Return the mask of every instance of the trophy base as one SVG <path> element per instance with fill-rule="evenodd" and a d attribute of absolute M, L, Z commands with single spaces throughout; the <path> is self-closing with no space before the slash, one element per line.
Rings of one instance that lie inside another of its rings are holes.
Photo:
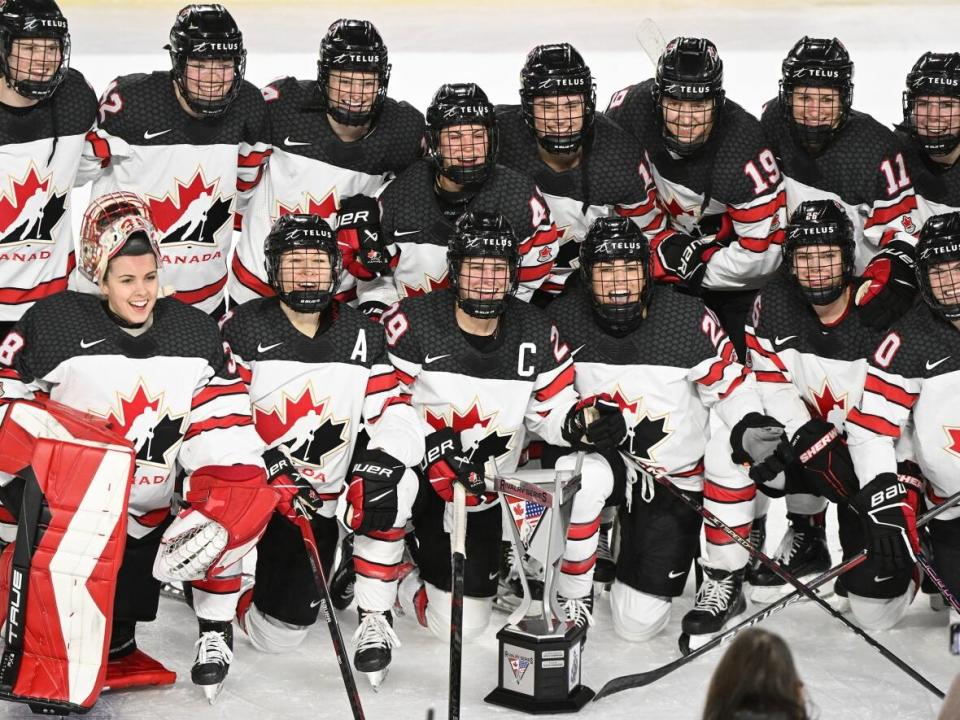
<path fill-rule="evenodd" d="M 497 688 L 485 697 L 485 702 L 530 714 L 553 714 L 578 712 L 595 694 L 593 690 L 581 684 L 581 653 L 587 628 L 567 622 L 550 629 L 537 621 L 521 621 L 518 626 L 506 626 L 498 632 L 500 663 Z"/>

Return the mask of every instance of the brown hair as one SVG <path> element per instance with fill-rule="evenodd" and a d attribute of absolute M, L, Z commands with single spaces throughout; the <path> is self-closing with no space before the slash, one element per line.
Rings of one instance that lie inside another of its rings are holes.
<path fill-rule="evenodd" d="M 780 720 L 808 720 L 803 691 L 803 684 L 798 675 L 788 646 L 780 636 L 752 627 L 736 637 L 715 669 L 708 691 L 702 720 L 733 720 L 738 717 L 768 717 Z"/>

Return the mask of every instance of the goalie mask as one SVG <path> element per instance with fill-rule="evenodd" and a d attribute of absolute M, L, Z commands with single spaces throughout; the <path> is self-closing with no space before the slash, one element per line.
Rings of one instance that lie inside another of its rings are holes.
<path fill-rule="evenodd" d="M 38 101 L 50 98 L 64 79 L 68 70 L 71 45 L 67 22 L 54 0 L 7 0 L 0 3 L 0 71 L 9 87 L 23 97 Z"/>
<path fill-rule="evenodd" d="M 510 296 L 514 295 L 517 289 L 520 258 L 516 236 L 510 224 L 502 215 L 478 211 L 465 213 L 457 222 L 455 231 L 449 242 L 447 255 L 450 284 L 457 295 L 458 306 L 469 315 L 479 318 L 493 318 L 503 314 Z"/>
<path fill-rule="evenodd" d="M 805 36 L 792 48 L 783 62 L 779 94 L 780 109 L 796 141 L 809 152 L 815 154 L 821 152 L 841 130 L 851 111 L 853 90 L 853 64 L 845 47 L 838 39 L 812 38 Z"/>
<path fill-rule="evenodd" d="M 813 305 L 826 305 L 838 299 L 853 278 L 855 249 L 853 224 L 844 210 L 835 200 L 815 200 L 802 202 L 791 215 L 785 243 L 782 250 L 784 267 L 794 278 L 801 292 Z"/>
<path fill-rule="evenodd" d="M 436 92 L 427 110 L 426 116 L 429 149 L 440 174 L 460 185 L 480 185 L 488 178 L 495 163 L 498 143 L 498 134 L 493 106 L 482 89 L 474 83 L 445 84 Z"/>
<path fill-rule="evenodd" d="M 341 19 L 332 23 L 321 43 L 318 64 L 318 79 L 321 101 L 329 115 L 338 123 L 351 126 L 363 126 L 374 122 L 381 111 L 385 101 L 391 68 L 386 47 L 379 33 L 373 24 L 365 20 Z"/>
<path fill-rule="evenodd" d="M 540 147 L 552 154 L 572 154 L 580 149 L 593 124 L 596 101 L 595 85 L 589 68 L 578 51 L 568 43 L 536 46 L 528 55 L 521 72 L 521 111 L 526 123 L 534 134 Z"/>
<path fill-rule="evenodd" d="M 938 53 L 926 52 L 914 65 L 907 77 L 903 100 L 904 128 L 928 155 L 935 157 L 950 155 L 960 142 L 960 53 Z"/>
<path fill-rule="evenodd" d="M 930 217 L 921 229 L 916 250 L 916 269 L 919 285 L 923 298 L 932 309 L 949 321 L 960 321 L 960 212 L 951 212 Z"/>
<path fill-rule="evenodd" d="M 199 4 L 186 6 L 178 15 L 169 36 L 169 44 L 164 48 L 170 51 L 173 77 L 181 96 L 191 111 L 201 117 L 212 117 L 224 113 L 240 92 L 245 71 L 246 55 L 240 30 L 229 12 L 220 4 Z"/>
<path fill-rule="evenodd" d="M 130 192 L 117 192 L 98 197 L 91 202 L 83 217 L 80 236 L 79 272 L 88 280 L 97 285 L 102 282 L 110 262 L 128 243 L 142 243 L 155 257 L 158 269 L 162 268 L 162 258 L 159 248 L 159 235 L 154 226 L 148 206 L 137 194 Z"/>
<path fill-rule="evenodd" d="M 281 301 L 297 312 L 310 313 L 321 312 L 330 305 L 339 285 L 341 269 L 341 257 L 335 233 L 324 219 L 317 215 L 305 214 L 283 215 L 274 225 L 264 243 L 265 267 L 269 284 Z"/>
<path fill-rule="evenodd" d="M 657 116 L 665 146 L 678 156 L 687 157 L 695 154 L 708 142 L 718 121 L 725 99 L 723 87 L 723 65 L 715 45 L 709 40 L 702 38 L 677 37 L 668 44 L 658 60 L 653 92 Z"/>
<path fill-rule="evenodd" d="M 620 217 L 601 217 L 594 222 L 580 246 L 579 251 L 581 277 L 591 296 L 594 313 L 602 326 L 616 334 L 624 334 L 636 328 L 641 322 L 653 288 L 649 282 L 649 245 L 634 221 Z"/>

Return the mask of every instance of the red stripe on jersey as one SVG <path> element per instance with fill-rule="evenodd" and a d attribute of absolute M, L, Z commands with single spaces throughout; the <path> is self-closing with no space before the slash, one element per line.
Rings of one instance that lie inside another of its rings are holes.
<path fill-rule="evenodd" d="M 564 285 L 548 279 L 541 285 L 540 290 L 547 293 L 552 294 L 559 294 L 564 290 Z"/>
<path fill-rule="evenodd" d="M 387 582 L 391 582 L 398 579 L 400 570 L 400 564 L 387 565 L 369 561 L 354 555 L 354 566 L 357 573 L 362 576 Z"/>
<path fill-rule="evenodd" d="M 600 527 L 600 517 L 598 516 L 592 521 L 585 523 L 571 523 L 568 529 L 567 536 L 568 540 L 585 540 L 597 533 Z"/>
<path fill-rule="evenodd" d="M 575 374 L 574 365 L 570 363 L 545 387 L 536 392 L 535 396 L 538 401 L 542 402 L 548 400 L 567 387 L 573 384 Z"/>
<path fill-rule="evenodd" d="M 785 192 L 781 190 L 773 199 L 760 205 L 744 208 L 728 207 L 727 212 L 732 221 L 745 224 L 751 224 L 760 222 L 771 217 L 779 211 L 779 209 L 785 206 L 786 200 Z"/>
<path fill-rule="evenodd" d="M 210 594 L 214 594 L 225 595 L 239 592 L 241 583 L 241 575 L 230 576 L 230 577 L 207 579 L 192 582 L 193 588 Z"/>
<path fill-rule="evenodd" d="M 626 207 L 618 204 L 614 208 L 616 215 L 623 217 L 634 217 L 644 215 L 651 211 L 654 207 L 656 203 L 656 197 L 655 192 L 651 190 L 647 195 L 647 198 L 638 205 L 634 207 Z"/>
<path fill-rule="evenodd" d="M 195 305 L 216 295 L 222 290 L 227 281 L 227 276 L 223 277 L 212 283 L 195 290 L 185 291 L 176 291 L 172 297 L 179 301 L 189 305 Z"/>
<path fill-rule="evenodd" d="M 383 531 L 369 531 L 365 533 L 366 537 L 383 541 L 391 542 L 403 540 L 405 533 L 405 527 L 399 527 L 397 528 L 393 528 Z"/>
<path fill-rule="evenodd" d="M 0 289 L 0 304 L 14 305 L 38 301 L 67 289 L 68 276 L 74 263 L 68 261 L 67 275 L 44 282 L 27 289 L 13 288 L 6 288 Z M 70 259 L 74 256 L 71 252 Z"/>
<path fill-rule="evenodd" d="M 402 383 L 408 386 L 412 385 L 415 380 L 414 376 L 410 375 L 398 368 L 396 372 L 399 379 Z"/>
<path fill-rule="evenodd" d="M 749 332 L 745 334 L 746 347 L 762 355 L 771 361 L 781 372 L 787 372 L 787 368 L 776 352 L 770 351 L 763 347 L 754 334 Z"/>
<path fill-rule="evenodd" d="M 520 266 L 518 273 L 518 281 L 521 283 L 530 282 L 544 277 L 549 274 L 553 267 L 553 262 L 548 262 L 543 264 L 534 266 Z"/>
<path fill-rule="evenodd" d="M 558 231 L 554 223 L 550 227 L 544 230 L 539 230 L 533 233 L 525 242 L 520 245 L 519 252 L 520 255 L 526 255 L 532 248 L 553 243 L 558 239 Z"/>
<path fill-rule="evenodd" d="M 737 389 L 746 379 L 750 375 L 750 370 L 744 366 L 741 370 L 740 375 L 732 381 L 728 387 L 718 396 L 721 400 L 727 397 Z"/>
<path fill-rule="evenodd" d="M 234 427 L 240 427 L 253 424 L 250 415 L 243 415 L 233 414 L 227 416 L 208 419 L 198 423 L 191 424 L 183 440 L 189 440 L 206 431 L 217 429 L 228 429 Z"/>
<path fill-rule="evenodd" d="M 257 276 L 246 268 L 241 262 L 238 255 L 235 252 L 231 265 L 234 276 L 240 283 L 250 290 L 262 297 L 268 297 L 276 294 L 271 287 Z"/>
<path fill-rule="evenodd" d="M 705 523 L 704 528 L 704 533 L 708 543 L 714 545 L 727 545 L 736 542 L 728 536 L 724 531 Z M 732 527 L 736 534 L 744 539 L 748 538 L 752 522 L 747 524 Z"/>
<path fill-rule="evenodd" d="M 236 189 L 241 192 L 246 192 L 256 187 L 262 178 L 263 173 L 263 169 L 261 166 L 258 170 L 254 179 L 249 181 L 238 178 L 236 180 Z"/>
<path fill-rule="evenodd" d="M 334 302 L 347 303 L 357 299 L 357 289 L 355 285 L 353 287 L 338 293 L 334 297 Z"/>
<path fill-rule="evenodd" d="M 248 155 L 238 154 L 238 167 L 253 167 L 262 166 L 272 153 L 272 148 L 265 151 L 251 151 Z"/>
<path fill-rule="evenodd" d="M 916 196 L 912 194 L 902 198 L 899 202 L 887 207 L 875 208 L 867 218 L 864 223 L 865 229 L 878 225 L 886 225 L 898 217 L 917 209 Z"/>
<path fill-rule="evenodd" d="M 101 160 L 101 167 L 107 167 L 111 159 L 111 154 L 108 142 L 102 138 L 93 131 L 89 131 L 86 135 L 86 139 L 90 144 L 95 156 Z"/>
<path fill-rule="evenodd" d="M 561 565 L 561 572 L 568 575 L 582 575 L 593 569 L 596 563 L 596 555 L 595 553 L 586 559 L 581 561 L 576 561 L 564 560 Z"/>
<path fill-rule="evenodd" d="M 12 369 L 0 368 L 0 378 L 17 379 L 21 379 L 17 371 Z"/>
<path fill-rule="evenodd" d="M 754 501 L 756 493 L 756 485 L 752 484 L 748 486 L 740 488 L 731 488 L 717 484 L 709 480 L 705 480 L 703 492 L 705 498 L 716 502 L 728 504 Z"/>
<path fill-rule="evenodd" d="M 249 369 L 237 363 L 237 373 L 240 378 L 244 384 L 249 385 L 252 380 L 252 371 Z"/>
<path fill-rule="evenodd" d="M 912 408 L 917 399 L 918 395 L 907 392 L 902 388 L 894 384 L 890 383 L 875 375 L 868 373 L 865 380 L 864 391 L 871 391 L 879 394 L 889 401 L 893 403 L 901 406 L 908 410 Z"/>
<path fill-rule="evenodd" d="M 193 398 L 192 402 L 191 409 L 194 410 L 206 403 L 219 397 L 244 394 L 246 390 L 241 381 L 236 381 L 226 385 L 222 385 L 208 386 L 203 389 Z"/>
<path fill-rule="evenodd" d="M 900 428 L 894 424 L 881 417 L 864 413 L 855 408 L 847 415 L 847 421 L 852 422 L 860 426 L 877 434 L 894 438 L 900 438 Z"/>
<path fill-rule="evenodd" d="M 398 386 L 399 380 L 395 371 L 393 371 L 369 377 L 365 393 L 365 395 L 371 395 L 390 390 Z"/>
<path fill-rule="evenodd" d="M 758 382 L 773 383 L 782 383 L 789 384 L 789 380 L 779 371 L 761 371 L 753 370 L 754 374 Z"/>
<path fill-rule="evenodd" d="M 17 520 L 11 512 L 6 508 L 0 505 L 0 523 L 12 524 L 16 524 Z"/>
<path fill-rule="evenodd" d="M 149 511 L 139 516 L 135 516 L 135 519 L 141 526 L 153 528 L 157 527 L 167 519 L 170 515 L 170 507 L 164 507 Z"/>
<path fill-rule="evenodd" d="M 672 473 L 671 476 L 679 478 L 692 477 L 700 475 L 704 472 L 704 463 L 702 457 L 693 469 L 680 473 Z"/>
<path fill-rule="evenodd" d="M 242 220 L 243 216 L 239 213 L 234 213 L 233 226 L 235 231 L 239 232 L 242 231 Z"/>
<path fill-rule="evenodd" d="M 705 375 L 695 381 L 706 386 L 710 386 L 718 382 L 722 378 L 726 368 L 732 364 L 732 360 L 721 357 L 712 364 Z"/>

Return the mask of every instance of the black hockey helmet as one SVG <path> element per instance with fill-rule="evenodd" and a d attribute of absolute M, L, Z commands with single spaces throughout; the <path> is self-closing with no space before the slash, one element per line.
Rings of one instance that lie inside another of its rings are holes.
<path fill-rule="evenodd" d="M 521 72 L 521 110 L 524 118 L 542 148 L 551 154 L 568 154 L 578 152 L 593 124 L 596 104 L 596 90 L 591 72 L 580 53 L 569 43 L 538 45 L 530 51 Z M 542 135 L 536 129 L 537 114 L 534 105 L 535 98 L 556 98 L 580 94 L 583 98 L 583 109 L 557 106 L 554 115 L 540 118 L 545 130 Z M 580 127 L 574 130 L 578 120 Z"/>
<path fill-rule="evenodd" d="M 906 78 L 906 89 L 903 94 L 904 128 L 930 157 L 948 155 L 960 144 L 960 129 L 954 127 L 960 120 L 960 53 L 940 53 L 926 52 L 916 62 Z M 950 97 L 949 108 L 939 104 L 936 108 L 936 117 L 932 117 L 934 108 L 921 106 L 926 122 L 921 134 L 917 121 L 917 100 L 922 97 Z"/>
<path fill-rule="evenodd" d="M 780 82 L 779 101 L 781 112 L 797 142 L 810 152 L 817 153 L 823 150 L 841 129 L 849 116 L 852 104 L 854 67 L 846 48 L 838 39 L 814 38 L 804 36 L 789 52 L 782 64 L 782 74 Z M 793 95 L 797 87 L 831 88 L 838 90 L 840 106 L 837 122 L 812 125 L 799 122 L 794 118 Z"/>
<path fill-rule="evenodd" d="M 342 262 L 335 232 L 322 217 L 311 214 L 288 214 L 280 217 L 271 229 L 264 243 L 265 267 L 269 284 L 280 299 L 293 310 L 300 312 L 320 312 L 330 304 L 339 286 Z M 327 255 L 331 269 L 331 278 L 329 287 L 284 291 L 283 279 L 292 280 L 281 276 L 281 259 L 286 252 L 299 249 L 317 250 Z"/>
<path fill-rule="evenodd" d="M 69 65 L 71 45 L 67 22 L 55 0 L 7 0 L 0 3 L 0 72 L 8 86 L 23 97 L 40 101 L 51 97 L 66 75 Z M 38 47 L 22 58 L 17 56 L 26 50 L 18 50 L 14 45 L 17 40 L 28 41 L 33 40 L 54 40 L 58 45 L 57 52 L 51 47 Z M 25 69 L 20 64 L 25 61 L 29 67 Z M 55 64 L 56 69 L 46 67 Z"/>
<path fill-rule="evenodd" d="M 498 142 L 498 133 L 493 106 L 482 89 L 474 83 L 443 84 L 435 93 L 426 113 L 429 149 L 440 173 L 459 185 L 480 185 L 487 179 L 496 161 Z M 486 129 L 487 137 L 486 153 L 482 161 L 474 165 L 455 165 L 445 166 L 441 150 L 440 135 L 442 128 L 470 124 L 482 125 Z"/>
<path fill-rule="evenodd" d="M 801 292 L 813 305 L 826 305 L 838 299 L 854 276 L 855 244 L 853 224 L 843 207 L 833 199 L 803 201 L 791 215 L 785 241 L 782 248 L 784 268 L 794 277 Z M 820 260 L 809 259 L 805 264 L 809 271 L 829 270 L 829 274 L 823 271 L 816 287 L 806 284 L 799 278 L 796 265 L 797 249 L 811 246 L 837 246 L 840 250 L 840 264 L 821 267 L 813 265 Z"/>
<path fill-rule="evenodd" d="M 723 87 L 723 63 L 713 42 L 705 38 L 677 37 L 669 42 L 658 60 L 653 91 L 655 104 L 664 142 L 668 149 L 681 156 L 692 156 L 708 142 L 717 124 L 725 99 Z M 665 98 L 683 101 L 713 101 L 709 117 L 702 121 L 678 122 L 678 127 L 688 130 L 689 137 L 683 138 L 670 128 L 665 118 L 664 103 Z M 708 126 L 706 132 L 700 132 L 699 127 Z"/>
<path fill-rule="evenodd" d="M 458 305 L 465 313 L 478 318 L 492 318 L 501 315 L 505 310 L 508 298 L 517 292 L 520 257 L 517 238 L 510 224 L 505 217 L 499 214 L 472 210 L 459 218 L 448 245 L 448 273 L 451 286 L 457 294 Z M 498 258 L 506 262 L 507 270 L 506 287 L 501 291 L 473 291 L 481 297 L 464 297 L 462 265 L 465 259 L 485 257 Z"/>
<path fill-rule="evenodd" d="M 344 125 L 359 126 L 374 122 L 382 109 L 386 96 L 391 68 L 386 47 L 379 32 L 370 20 L 340 19 L 330 25 L 321 43 L 318 64 L 318 82 L 321 99 L 328 113 L 336 121 Z M 329 101 L 331 71 L 340 73 L 341 81 L 350 84 L 353 73 L 375 73 L 377 82 L 376 90 L 362 91 L 362 104 L 355 110 Z"/>
<path fill-rule="evenodd" d="M 937 265 L 960 262 L 960 211 L 931 216 L 925 223 L 920 232 L 916 250 L 916 269 L 918 282 L 923 298 L 932 309 L 948 320 L 952 321 L 960 319 L 960 281 L 954 282 L 952 277 L 960 277 L 960 271 L 944 272 L 937 272 Z M 938 274 L 938 280 L 935 284 L 931 279 L 931 273 Z M 938 299 L 933 286 L 936 285 L 943 299 Z"/>
<path fill-rule="evenodd" d="M 641 322 L 652 291 L 649 268 L 650 255 L 647 240 L 634 222 L 628 218 L 614 216 L 598 218 L 590 228 L 579 248 L 580 272 L 585 286 L 591 294 L 594 312 L 604 326 L 615 333 L 624 333 L 633 329 Z M 619 261 L 628 268 L 622 278 L 615 274 L 609 278 L 597 276 L 595 270 L 599 263 L 615 263 Z M 631 279 L 630 273 L 636 271 L 632 268 L 639 268 L 642 285 L 638 296 L 630 297 L 629 289 L 623 285 Z"/>
<path fill-rule="evenodd" d="M 232 16 L 226 8 L 218 4 L 193 4 L 185 7 L 180 11 L 170 32 L 168 48 L 171 57 L 173 77 L 182 98 L 191 111 L 202 117 L 213 117 L 222 114 L 237 97 L 242 86 L 246 63 L 246 52 L 244 48 L 242 34 Z M 189 60 L 227 60 L 233 62 L 233 79 L 229 88 L 223 92 L 219 82 L 209 83 L 201 82 L 197 93 L 189 91 L 187 85 L 187 66 Z"/>

